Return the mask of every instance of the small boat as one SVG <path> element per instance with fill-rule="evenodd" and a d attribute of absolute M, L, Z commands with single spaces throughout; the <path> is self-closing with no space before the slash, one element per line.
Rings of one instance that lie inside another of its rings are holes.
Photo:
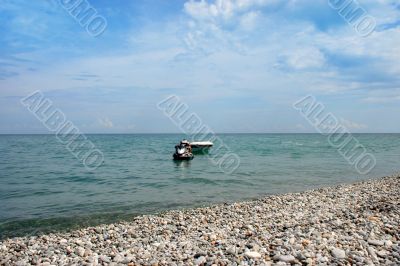
<path fill-rule="evenodd" d="M 177 153 L 173 154 L 174 161 L 175 160 L 191 160 L 195 157 L 194 156 L 192 153 L 186 154 L 175 154 Z"/>
<path fill-rule="evenodd" d="M 194 157 L 193 153 L 203 153 L 203 154 L 207 153 L 209 148 L 213 147 L 213 143 L 209 141 L 193 142 L 188 142 L 190 141 L 183 139 L 179 144 L 175 146 L 175 152 L 173 155 L 174 160 L 192 160 Z"/>
<path fill-rule="evenodd" d="M 175 152 L 173 155 L 174 160 L 192 160 L 194 157 L 193 152 L 192 154 L 190 144 L 188 141 L 184 140 L 179 144 L 175 146 Z"/>
<path fill-rule="evenodd" d="M 208 152 L 208 151 L 213 145 L 213 143 L 209 141 L 202 141 L 198 142 L 191 142 L 190 145 L 192 148 L 193 152 Z"/>

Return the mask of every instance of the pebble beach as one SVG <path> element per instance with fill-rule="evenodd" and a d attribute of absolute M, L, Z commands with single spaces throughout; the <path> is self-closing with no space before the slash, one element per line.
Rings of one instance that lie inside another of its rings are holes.
<path fill-rule="evenodd" d="M 208 207 L 177 211 L 171 211 L 157 215 L 149 215 L 139 216 L 130 221 L 81 229 L 69 232 L 7 239 L 0 242 L 0 265 L 400 265 L 400 175 L 296 193 L 269 196 L 253 201 L 217 205 Z"/>

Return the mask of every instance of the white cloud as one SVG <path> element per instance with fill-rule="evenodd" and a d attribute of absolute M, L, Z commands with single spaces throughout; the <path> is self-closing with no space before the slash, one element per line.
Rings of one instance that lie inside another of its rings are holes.
<path fill-rule="evenodd" d="M 384 103 L 398 99 L 384 91 L 373 95 L 368 92 L 371 82 L 356 75 L 357 71 L 370 70 L 374 61 L 368 65 L 337 67 L 330 65 L 328 51 L 331 57 L 338 55 L 363 58 L 368 57 L 381 62 L 378 69 L 388 75 L 400 76 L 400 55 L 397 44 L 400 43 L 400 28 L 395 28 L 374 33 L 367 38 L 360 38 L 348 24 L 325 31 L 316 28 L 309 20 L 293 20 L 283 7 L 276 12 L 263 12 L 263 8 L 277 3 L 277 1 L 234 0 L 226 1 L 211 1 L 189 1 L 184 4 L 185 15 L 162 25 L 157 24 L 145 26 L 138 32 L 132 32 L 127 38 L 131 47 L 106 56 L 100 54 L 94 57 L 71 58 L 60 63 L 46 64 L 36 73 L 25 71 L 17 77 L 11 77 L 0 82 L 0 94 L 5 95 L 23 95 L 35 89 L 56 90 L 79 88 L 83 91 L 88 88 L 109 87 L 130 88 L 143 91 L 141 100 L 157 101 L 160 88 L 172 88 L 189 100 L 211 102 L 215 99 L 223 99 L 231 97 L 254 96 L 272 104 L 290 102 L 293 98 L 311 91 L 320 94 L 324 93 L 343 94 L 351 90 L 357 92 L 360 99 L 364 99 L 364 103 Z M 116 130 L 124 123 L 106 118 L 98 119 L 95 115 L 92 120 L 104 128 Z M 91 80 L 72 80 L 70 77 L 85 71 L 101 77 L 101 81 Z M 291 1 L 293 10 L 305 1 Z M 292 72 L 284 68 L 274 67 L 279 63 L 284 63 Z M 350 127 L 360 127 L 359 123 L 347 122 Z M 389 84 L 383 79 L 382 85 Z M 107 114 L 112 117 L 120 117 L 115 115 Z M 367 79 L 369 73 L 364 73 Z"/>
<path fill-rule="evenodd" d="M 366 38 L 359 38 L 350 27 L 346 25 L 328 32 L 319 31 L 309 22 L 284 23 L 284 13 L 270 17 L 262 13 L 260 8 L 276 3 L 278 1 L 231 0 L 229 1 L 189 1 L 185 3 L 185 13 L 191 15 L 171 22 L 163 27 L 151 27 L 132 35 L 133 46 L 141 49 L 126 49 L 126 52 L 113 55 L 90 57 L 68 60 L 56 66 L 49 65 L 36 73 L 24 72 L 18 77 L 12 77 L 0 83 L 1 95 L 22 95 L 39 88 L 44 90 L 67 89 L 72 87 L 119 86 L 128 86 L 143 87 L 151 89 L 167 87 L 174 88 L 184 88 L 198 94 L 211 95 L 229 93 L 245 88 L 270 96 L 272 90 L 287 91 L 291 90 L 302 91 L 307 90 L 334 93 L 350 90 L 362 89 L 371 83 L 360 80 L 351 73 L 344 75 L 337 69 L 330 67 L 329 62 L 324 53 L 366 56 L 382 59 L 382 70 L 391 75 L 400 74 L 400 54 L 396 49 L 400 39 L 400 28 L 375 33 Z M 101 81 L 91 80 L 70 80 L 71 75 L 86 71 L 101 77 Z M 273 68 L 282 61 L 294 71 L 286 73 L 284 68 Z M 223 24 L 226 19 L 236 22 L 235 27 L 226 29 Z M 249 31 L 244 38 L 243 28 Z M 199 17 L 212 19 L 195 19 Z M 283 21 L 276 21 L 277 17 Z"/>
<path fill-rule="evenodd" d="M 209 54 L 220 50 L 231 49 L 240 52 L 244 52 L 245 48 L 242 42 L 243 37 L 243 32 L 255 30 L 264 18 L 261 11 L 261 8 L 274 5 L 280 1 L 274 0 L 220 0 L 208 1 L 202 0 L 198 1 L 194 0 L 189 0 L 184 5 L 184 10 L 189 19 L 189 23 L 188 31 L 184 39 L 189 48 L 194 52 L 204 54 Z"/>
<path fill-rule="evenodd" d="M 340 119 L 340 124 L 347 128 L 347 129 L 351 130 L 355 130 L 366 129 L 367 127 L 367 125 L 360 123 L 355 122 L 341 118 Z"/>
<path fill-rule="evenodd" d="M 276 3 L 278 1 L 272 0 L 217 0 L 210 2 L 210 3 L 204 0 L 197 1 L 191 0 L 184 4 L 184 10 L 193 18 L 199 20 L 207 20 L 222 19 L 227 20 L 236 18 L 235 16 L 250 9 Z"/>
<path fill-rule="evenodd" d="M 363 99 L 362 100 L 367 103 L 382 104 L 383 104 L 400 101 L 400 95 L 392 97 L 387 96 L 383 96 L 381 97 L 377 96 L 373 96 L 367 97 Z"/>
<path fill-rule="evenodd" d="M 253 30 L 256 27 L 257 23 L 258 22 L 261 15 L 260 12 L 255 11 L 251 11 L 251 12 L 246 13 L 240 17 L 240 28 L 247 31 Z"/>
<path fill-rule="evenodd" d="M 107 118 L 99 118 L 98 121 L 101 126 L 105 128 L 112 128 L 114 127 L 113 123 L 110 119 L 106 117 Z"/>
<path fill-rule="evenodd" d="M 287 60 L 287 64 L 291 67 L 298 70 L 307 69 L 319 68 L 323 66 L 325 63 L 325 59 L 324 55 L 318 48 L 314 47 L 305 47 L 301 49 L 297 49 L 290 51 L 286 54 Z"/>
<path fill-rule="evenodd" d="M 380 104 L 397 103 L 400 99 L 400 88 L 394 88 L 396 89 L 386 90 L 378 90 L 372 91 L 368 94 L 369 95 L 361 100 L 364 102 L 374 104 Z"/>

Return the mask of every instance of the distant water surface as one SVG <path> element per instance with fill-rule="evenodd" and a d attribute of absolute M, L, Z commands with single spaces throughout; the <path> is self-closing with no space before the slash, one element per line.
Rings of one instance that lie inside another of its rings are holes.
<path fill-rule="evenodd" d="M 240 157 L 241 164 L 234 174 L 225 174 L 204 155 L 197 155 L 193 161 L 177 163 L 172 160 L 173 147 L 185 136 L 177 134 L 134 134 L 130 135 L 86 135 L 104 153 L 105 163 L 95 171 L 88 171 L 53 135 L 0 135 L 0 238 L 105 223 L 128 218 L 139 214 L 154 213 L 166 210 L 207 205 L 213 203 L 237 201 L 255 198 L 269 194 L 300 191 L 312 188 L 391 174 L 398 171 L 400 167 L 400 134 L 357 134 L 353 135 L 377 158 L 377 167 L 367 176 L 362 176 L 328 143 L 326 137 L 316 134 L 223 134 L 219 135 L 227 146 Z"/>

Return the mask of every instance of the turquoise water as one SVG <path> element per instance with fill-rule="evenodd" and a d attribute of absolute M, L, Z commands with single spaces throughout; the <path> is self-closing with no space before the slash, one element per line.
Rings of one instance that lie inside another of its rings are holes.
<path fill-rule="evenodd" d="M 228 202 L 255 198 L 269 194 L 300 191 L 316 187 L 392 174 L 400 169 L 400 134 L 357 134 L 353 135 L 377 158 L 377 165 L 369 175 L 361 175 L 332 147 L 328 143 L 326 137 L 316 134 L 222 134 L 218 136 L 240 157 L 241 165 L 233 174 L 225 174 L 204 155 L 197 155 L 193 161 L 176 163 L 172 159 L 174 145 L 185 136 L 176 134 L 152 134 L 150 135 L 86 135 L 104 153 L 105 163 L 95 171 L 88 171 L 53 135 L 0 135 L 0 236 L 4 237 L 72 228 L 127 219 L 134 215 L 159 212 L 164 210 L 206 205 L 211 203 Z"/>

